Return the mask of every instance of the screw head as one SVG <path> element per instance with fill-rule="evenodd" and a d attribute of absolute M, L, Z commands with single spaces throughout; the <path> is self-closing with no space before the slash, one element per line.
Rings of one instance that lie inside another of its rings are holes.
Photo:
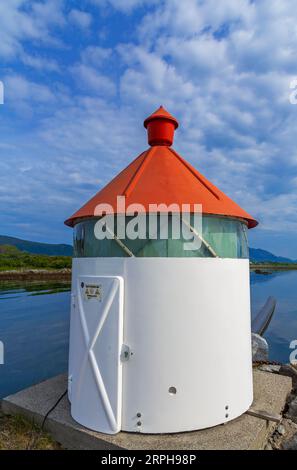
<path fill-rule="evenodd" d="M 141 421 L 138 421 L 137 424 L 137 426 L 141 426 L 142 422 L 141 424 Z"/>
<path fill-rule="evenodd" d="M 225 414 L 225 418 L 228 418 L 229 416 L 229 414 Z"/>
<path fill-rule="evenodd" d="M 141 417 L 141 413 L 139 411 L 137 414 L 138 419 L 139 418 Z"/>
<path fill-rule="evenodd" d="M 85 287 L 84 286 L 84 282 L 81 282 L 81 288 Z"/>
<path fill-rule="evenodd" d="M 225 410 L 228 410 L 229 408 L 229 406 L 227 404 L 225 407 Z"/>

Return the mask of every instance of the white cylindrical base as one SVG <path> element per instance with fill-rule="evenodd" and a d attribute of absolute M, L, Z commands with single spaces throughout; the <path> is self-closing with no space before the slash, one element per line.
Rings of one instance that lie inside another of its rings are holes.
<path fill-rule="evenodd" d="M 220 424 L 236 418 L 248 409 L 253 400 L 250 316 L 249 261 L 240 259 L 183 258 L 82 258 L 73 260 L 73 296 L 77 296 L 80 276 L 120 276 L 123 280 L 123 342 L 133 353 L 122 363 L 121 404 L 121 417 L 120 430 L 149 433 L 167 433 L 196 430 Z M 81 339 L 80 322 L 74 322 L 72 312 L 71 325 L 69 374 L 72 380 L 77 367 L 76 345 Z M 92 429 L 101 430 L 99 421 L 97 427 L 92 419 Z M 101 349 L 99 362 L 104 364 L 104 353 Z M 86 388 L 82 400 L 88 400 Z M 98 395 L 98 407 L 102 406 L 101 399 Z M 88 428 L 88 422 L 79 421 Z"/>

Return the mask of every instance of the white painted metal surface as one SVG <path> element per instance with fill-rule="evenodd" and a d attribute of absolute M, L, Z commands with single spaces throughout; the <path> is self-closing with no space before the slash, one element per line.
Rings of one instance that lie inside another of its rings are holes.
<path fill-rule="evenodd" d="M 72 416 L 82 424 L 95 430 L 111 433 L 121 430 L 149 433 L 178 432 L 210 427 L 233 419 L 245 412 L 253 401 L 250 314 L 249 261 L 244 259 L 181 258 L 81 258 L 73 260 L 73 293 L 81 299 L 80 309 L 85 314 L 80 318 L 75 308 L 72 312 L 71 326 L 69 374 L 71 378 Z M 98 328 L 102 314 L 95 301 L 81 298 L 80 283 L 96 279 L 108 279 L 114 275 L 119 283 L 119 298 L 112 308 L 110 327 L 105 330 L 105 338 L 100 347 L 91 349 L 83 319 L 88 320 L 88 335 L 91 339 Z M 121 311 L 121 277 L 125 282 L 123 326 L 124 332 L 122 343 L 128 346 L 126 360 L 120 365 L 120 316 L 117 324 L 115 311 Z M 118 406 L 112 406 L 114 420 L 108 410 L 93 368 L 94 364 L 99 364 L 99 369 L 104 371 L 104 382 L 108 383 L 107 398 Z M 115 392 L 109 379 L 109 370 L 118 370 L 117 378 L 114 382 Z M 121 386 L 120 374 L 121 366 L 123 375 Z M 121 419 L 119 415 L 122 404 Z"/>
<path fill-rule="evenodd" d="M 122 367 L 120 356 L 123 339 L 123 278 L 114 276 L 87 276 L 83 274 L 75 276 L 72 288 L 72 303 L 70 343 L 69 380 L 69 394 L 71 401 L 71 413 L 73 418 L 88 428 L 111 434 L 118 432 L 121 428 L 122 396 Z"/>

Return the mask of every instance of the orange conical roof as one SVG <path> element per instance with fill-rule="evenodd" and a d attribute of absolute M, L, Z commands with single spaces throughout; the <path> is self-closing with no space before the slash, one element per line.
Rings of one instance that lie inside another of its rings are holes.
<path fill-rule="evenodd" d="M 160 109 L 145 120 L 144 125 L 149 128 L 150 123 L 158 124 L 153 130 L 153 146 L 141 154 L 79 210 L 64 222 L 70 226 L 74 226 L 78 219 L 94 217 L 97 204 L 109 204 L 115 213 L 117 212 L 117 196 L 125 196 L 125 202 L 126 208 L 131 204 L 142 204 L 146 212 L 150 212 L 149 204 L 178 204 L 181 209 L 183 204 L 189 204 L 193 213 L 195 204 L 201 204 L 203 213 L 245 219 L 249 228 L 257 226 L 257 221 L 209 181 L 170 147 L 172 141 L 169 135 L 171 131 L 166 125 L 170 122 L 176 129 L 179 123 L 164 108 Z"/>

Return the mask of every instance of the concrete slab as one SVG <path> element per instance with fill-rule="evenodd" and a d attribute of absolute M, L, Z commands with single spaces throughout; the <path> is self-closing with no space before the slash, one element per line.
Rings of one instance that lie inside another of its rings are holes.
<path fill-rule="evenodd" d="M 71 417 L 69 399 L 65 396 L 55 409 L 46 420 L 45 428 L 55 440 L 61 443 L 63 447 L 70 449 L 103 449 L 108 450 L 117 449 L 140 450 L 189 450 L 224 449 L 263 449 L 269 436 L 277 424 L 256 417 L 245 414 L 229 423 L 204 430 L 175 434 L 148 435 L 122 432 L 112 436 L 91 431 L 78 424 Z M 1 405 L 4 414 L 20 414 L 40 424 L 47 412 L 67 387 L 67 380 L 66 375 L 60 375 L 46 381 L 4 398 Z M 292 385 L 291 378 L 263 371 L 254 370 L 254 399 L 253 408 L 276 414 L 280 414 L 284 408 L 287 394 L 291 391 Z"/>

